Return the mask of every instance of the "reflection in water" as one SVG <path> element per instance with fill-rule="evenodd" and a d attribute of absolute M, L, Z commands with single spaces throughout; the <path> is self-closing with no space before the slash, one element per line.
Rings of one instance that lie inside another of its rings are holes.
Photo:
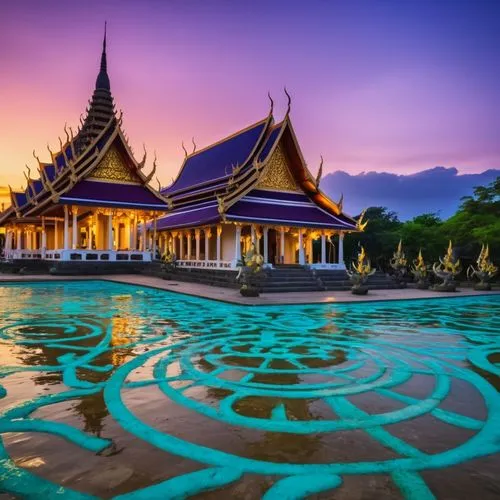
<path fill-rule="evenodd" d="M 364 474 L 389 476 L 405 496 L 417 487 L 420 499 L 433 495 L 419 473 L 429 470 L 449 468 L 464 461 L 498 453 L 500 445 L 500 399 L 500 342 L 495 319 L 500 311 L 499 297 L 345 305 L 303 306 L 245 308 L 138 287 L 98 282 L 68 282 L 1 286 L 0 299 L 5 306 L 0 321 L 0 350 L 18 363 L 1 367 L 0 397 L 11 397 L 9 406 L 0 416 L 0 433 L 41 433 L 63 437 L 74 445 L 97 454 L 116 445 L 105 432 L 109 421 L 140 442 L 194 464 L 192 472 L 162 481 L 155 477 L 153 486 L 133 491 L 156 498 L 197 494 L 238 482 L 243 474 L 275 478 L 266 499 L 325 492 L 341 485 L 343 476 Z M 195 436 L 183 431 L 182 420 L 169 420 L 165 430 L 154 427 L 154 402 L 150 424 L 143 420 L 140 407 L 131 407 L 136 392 L 155 387 L 155 397 L 180 408 L 195 420 L 216 422 L 229 438 L 219 441 L 204 435 L 202 423 Z M 74 491 L 16 466 L 0 443 L 0 477 L 4 488 L 15 495 L 70 496 Z M 430 437 L 412 441 L 420 418 L 431 418 L 457 430 L 459 439 L 438 453 L 431 451 Z M 81 428 L 56 420 L 51 422 L 33 417 L 36 409 L 59 402 L 69 402 L 73 413 L 83 418 Z M 360 449 L 342 447 L 344 432 L 363 433 L 372 447 L 369 460 L 356 455 Z M 36 393 L 26 402 L 16 392 L 14 377 L 22 375 L 50 392 Z M 477 416 L 472 405 L 461 404 L 452 389 L 456 382 L 470 386 L 466 399 L 486 406 L 486 415 Z M 235 432 L 244 442 L 240 449 L 229 439 Z M 43 298 L 51 294 L 51 307 Z M 83 483 L 73 489 L 86 491 Z"/>

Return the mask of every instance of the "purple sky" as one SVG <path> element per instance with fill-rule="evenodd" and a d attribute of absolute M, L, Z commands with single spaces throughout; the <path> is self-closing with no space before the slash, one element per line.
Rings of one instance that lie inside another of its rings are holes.
<path fill-rule="evenodd" d="M 370 170 L 409 173 L 439 165 L 457 167 L 461 173 L 500 167 L 500 27 L 500 2 L 476 0 L 360 1 L 166 1 L 88 1 L 21 1 L 0 3 L 0 185 L 20 186 L 25 162 L 34 168 L 33 147 L 42 159 L 48 159 L 47 141 L 55 151 L 66 121 L 75 128 L 91 94 L 98 70 L 104 20 L 108 20 L 108 70 L 117 107 L 124 109 L 124 125 L 138 157 L 143 144 L 158 153 L 160 179 L 165 186 L 175 176 L 183 158 L 181 140 L 189 144 L 193 135 L 199 148 L 264 117 L 268 110 L 267 90 L 273 94 L 278 119 L 287 107 L 282 88 L 285 83 L 293 96 L 292 117 L 305 157 L 314 173 L 321 153 L 325 159 L 325 172 L 342 169 L 352 173 Z"/>

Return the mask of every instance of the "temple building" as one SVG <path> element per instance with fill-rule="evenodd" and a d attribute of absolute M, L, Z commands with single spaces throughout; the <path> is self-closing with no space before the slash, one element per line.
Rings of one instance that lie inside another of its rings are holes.
<path fill-rule="evenodd" d="M 266 118 L 204 149 L 186 155 L 178 176 L 170 186 L 160 191 L 168 201 L 169 212 L 157 221 L 160 251 L 175 254 L 179 266 L 189 268 L 235 269 L 245 252 L 254 244 L 263 256 L 265 264 L 270 267 L 281 264 L 297 264 L 326 269 L 344 269 L 343 246 L 344 233 L 361 230 L 358 222 L 343 212 L 342 201 L 334 202 L 320 190 L 322 162 L 316 179 L 307 168 L 289 117 L 290 99 L 285 119 L 276 124 L 273 116 L 273 102 Z"/>
<path fill-rule="evenodd" d="M 135 159 L 122 129 L 122 115 L 117 116 L 107 71 L 106 38 L 105 33 L 100 67 L 93 94 L 84 118 L 75 134 L 64 126 L 65 141 L 59 140 L 59 150 L 53 153 L 48 145 L 50 162 L 41 162 L 33 151 L 38 164 L 38 176 L 32 178 L 30 168 L 26 174 L 27 186 L 23 191 L 11 191 L 11 206 L 0 214 L 0 226 L 5 227 L 5 242 L 4 255 L 7 260 L 36 259 L 52 261 L 136 261 L 149 262 L 155 254 L 155 238 L 154 228 L 156 219 L 168 209 L 163 195 L 150 185 L 156 170 L 156 159 L 149 175 L 144 172 L 146 152 L 140 162 Z M 143 229 L 152 226 L 150 233 Z"/>

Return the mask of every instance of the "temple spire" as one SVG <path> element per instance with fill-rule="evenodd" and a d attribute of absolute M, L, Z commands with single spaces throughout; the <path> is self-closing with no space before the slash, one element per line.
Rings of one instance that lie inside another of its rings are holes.
<path fill-rule="evenodd" d="M 110 90 L 110 83 L 109 78 L 107 72 L 107 67 L 106 44 L 106 31 L 107 23 L 105 22 L 104 36 L 103 41 L 103 48 L 101 58 L 100 71 L 97 78 L 96 83 L 96 89 L 101 89 Z"/>

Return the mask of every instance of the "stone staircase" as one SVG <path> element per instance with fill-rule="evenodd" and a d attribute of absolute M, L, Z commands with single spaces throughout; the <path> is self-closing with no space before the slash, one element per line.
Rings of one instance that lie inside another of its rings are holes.
<path fill-rule="evenodd" d="M 262 281 L 261 290 L 264 293 L 276 293 L 295 292 L 318 291 L 349 291 L 352 285 L 345 271 L 339 270 L 313 270 L 303 266 L 297 265 L 279 265 L 274 269 L 267 271 L 266 278 Z M 378 270 L 374 275 L 369 278 L 367 284 L 370 289 L 384 289 L 397 288 L 392 279 Z"/>
<path fill-rule="evenodd" d="M 312 270 L 300 265 L 280 265 L 275 268 L 266 271 L 266 276 L 261 282 L 261 293 L 278 293 L 295 292 L 318 291 L 324 290 L 324 288 L 317 278 Z"/>

